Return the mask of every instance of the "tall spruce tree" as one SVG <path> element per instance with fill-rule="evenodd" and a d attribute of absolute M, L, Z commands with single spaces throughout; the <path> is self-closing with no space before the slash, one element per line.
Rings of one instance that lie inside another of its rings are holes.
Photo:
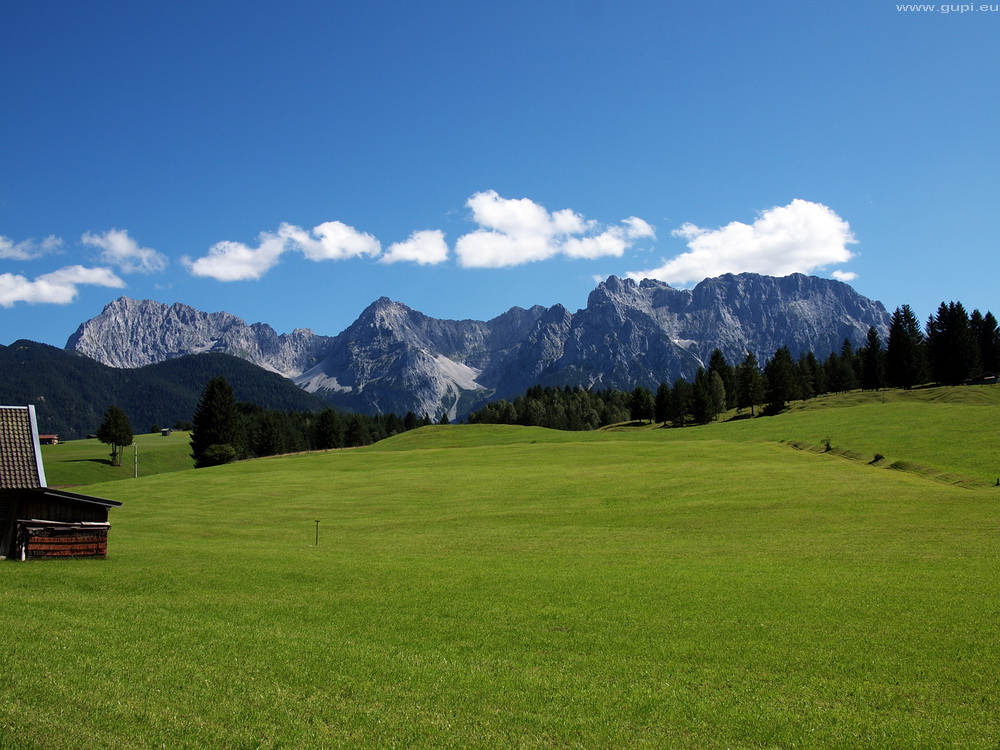
<path fill-rule="evenodd" d="M 709 372 L 716 372 L 720 377 L 725 390 L 726 398 L 726 402 L 722 411 L 726 409 L 735 408 L 736 404 L 736 368 L 728 363 L 720 349 L 716 348 L 711 354 L 708 368 Z"/>
<path fill-rule="evenodd" d="M 630 418 L 633 420 L 638 420 L 641 425 L 644 420 L 651 420 L 654 418 L 655 404 L 653 396 L 649 389 L 642 386 L 638 386 L 632 391 L 629 403 Z"/>
<path fill-rule="evenodd" d="M 654 400 L 654 420 L 659 423 L 664 424 L 669 420 L 671 391 L 669 384 L 665 382 L 661 382 L 657 389 Z"/>
<path fill-rule="evenodd" d="M 200 468 L 226 463 L 242 457 L 244 441 L 240 417 L 233 390 L 227 379 L 220 375 L 210 379 L 201 397 L 194 415 L 191 439 L 192 457 L 195 461 L 195 467 Z"/>
<path fill-rule="evenodd" d="M 369 445 L 372 441 L 372 437 L 368 421 L 364 416 L 357 414 L 350 414 L 347 419 L 347 423 L 345 433 L 345 444 L 349 447 L 355 447 Z M 431 424 L 429 416 L 425 414 L 424 416 L 425 426 Z"/>
<path fill-rule="evenodd" d="M 708 373 L 705 369 L 700 367 L 697 372 L 694 379 L 693 386 L 692 416 L 695 422 L 701 424 L 705 424 L 713 419 L 712 406 L 712 400 L 710 388 L 710 377 Z"/>
<path fill-rule="evenodd" d="M 981 365 L 982 369 L 996 374 L 1000 369 L 1000 328 L 996 319 L 989 310 L 984 315 L 975 309 L 969 319 L 978 344 Z"/>
<path fill-rule="evenodd" d="M 772 412 L 781 411 L 789 401 L 799 398 L 798 386 L 795 367 L 789 348 L 784 346 L 779 348 L 765 366 L 764 372 L 765 384 L 765 398 L 768 410 Z"/>
<path fill-rule="evenodd" d="M 888 340 L 886 348 L 886 378 L 889 386 L 907 389 L 925 381 L 928 376 L 926 355 L 924 338 L 918 321 L 909 305 L 903 305 L 895 310 L 891 317 Z"/>
<path fill-rule="evenodd" d="M 671 392 L 669 418 L 674 427 L 684 427 L 693 408 L 694 394 L 693 385 L 682 377 L 675 380 Z"/>
<path fill-rule="evenodd" d="M 812 363 L 805 354 L 801 354 L 799 358 L 795 363 L 800 395 L 802 399 L 809 399 L 817 395 L 816 384 L 816 373 L 819 368 L 814 369 L 812 365 L 815 360 L 814 357 Z"/>
<path fill-rule="evenodd" d="M 332 409 L 327 408 L 320 412 L 316 419 L 313 430 L 313 446 L 319 450 L 325 450 L 343 447 L 344 429 L 340 415 Z M 410 411 L 407 415 L 407 424 L 411 417 L 414 424 L 417 417 Z M 404 429 L 414 429 L 411 425 Z"/>
<path fill-rule="evenodd" d="M 824 363 L 823 367 L 826 377 L 829 390 L 835 392 L 846 392 L 859 387 L 855 369 L 855 356 L 852 345 L 849 339 L 845 339 L 839 354 L 832 352 Z"/>
<path fill-rule="evenodd" d="M 744 359 L 737 369 L 737 409 L 749 408 L 753 417 L 755 406 L 764 403 L 765 394 L 764 379 L 757 360 L 754 354 L 748 351 Z"/>
<path fill-rule="evenodd" d="M 281 415 L 274 411 L 267 411 L 255 416 L 251 444 L 252 454 L 259 457 L 277 455 L 288 451 L 288 446 L 285 431 Z"/>
<path fill-rule="evenodd" d="M 880 336 L 874 327 L 870 327 L 866 339 L 866 343 L 859 353 L 862 367 L 861 386 L 863 390 L 879 390 L 885 386 L 885 354 L 883 350 Z"/>
<path fill-rule="evenodd" d="M 961 384 L 968 378 L 978 373 L 980 369 L 979 354 L 979 345 L 970 323 L 969 317 L 963 305 L 959 302 L 941 303 L 935 315 L 927 321 L 927 350 L 932 376 L 936 382 L 951 385 Z"/>
<path fill-rule="evenodd" d="M 714 421 L 727 407 L 728 397 L 727 390 L 719 371 L 715 370 L 709 370 L 709 390 L 711 409 L 711 416 Z"/>
<path fill-rule="evenodd" d="M 848 386 L 848 390 L 852 390 L 858 388 L 860 383 L 860 375 L 861 367 L 858 355 L 855 351 L 852 343 L 848 337 L 843 340 L 840 356 L 841 362 L 845 370 L 845 374 Z"/>

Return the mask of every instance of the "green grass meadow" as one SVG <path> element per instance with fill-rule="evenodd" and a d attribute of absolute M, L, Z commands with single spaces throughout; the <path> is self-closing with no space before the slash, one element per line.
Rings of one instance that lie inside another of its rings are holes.
<path fill-rule="evenodd" d="M 121 467 L 111 466 L 110 447 L 95 439 L 69 441 L 56 445 L 42 446 L 43 463 L 45 467 L 47 484 L 56 487 L 94 484 L 118 479 L 132 479 L 136 472 L 136 449 L 128 446 L 124 451 Z M 190 445 L 190 433 L 178 431 L 166 436 L 159 433 L 135 435 L 134 440 L 138 453 L 138 475 L 142 477 L 165 472 L 181 471 L 194 468 Z"/>
<path fill-rule="evenodd" d="M 7 667 L 0 692 L 0 748 L 558 747 L 614 748 L 996 748 L 1000 741 L 1000 488 L 992 486 L 1000 466 L 1000 401 L 995 390 L 953 389 L 957 395 L 857 394 L 796 406 L 780 416 L 675 430 L 640 428 L 581 433 L 499 426 L 434 426 L 360 449 L 288 456 L 97 484 L 81 490 L 125 503 L 113 511 L 108 559 L 2 564 L 0 643 Z M 821 445 L 827 436 L 840 452 L 794 449 Z M 887 457 L 876 466 L 863 457 L 877 451 Z"/>

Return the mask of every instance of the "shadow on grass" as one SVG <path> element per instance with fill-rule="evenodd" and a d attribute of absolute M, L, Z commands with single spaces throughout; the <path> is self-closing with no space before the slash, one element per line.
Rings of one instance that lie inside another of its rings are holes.
<path fill-rule="evenodd" d="M 70 459 L 63 462 L 64 463 L 94 463 L 102 465 L 113 466 L 111 459 L 91 458 L 85 459 Z"/>

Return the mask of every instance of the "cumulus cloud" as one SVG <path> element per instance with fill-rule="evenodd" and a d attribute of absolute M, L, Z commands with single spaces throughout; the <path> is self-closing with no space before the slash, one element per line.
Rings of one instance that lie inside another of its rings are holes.
<path fill-rule="evenodd" d="M 264 232 L 259 235 L 257 247 L 251 247 L 243 243 L 232 241 L 221 241 L 210 247 L 207 255 L 194 260 L 184 257 L 182 262 L 194 276 L 213 278 L 220 281 L 231 281 L 259 279 L 278 262 L 281 255 L 285 252 L 287 238 L 275 233 Z"/>
<path fill-rule="evenodd" d="M 517 199 L 505 199 L 500 197 L 496 191 L 490 190 L 474 194 L 468 199 L 467 205 L 472 211 L 472 218 L 485 229 L 492 230 L 513 236 L 536 235 L 552 236 L 562 234 L 582 233 L 591 227 L 595 222 L 588 222 L 580 215 L 567 208 L 550 214 L 544 207 L 527 198 Z"/>
<path fill-rule="evenodd" d="M 392 244 L 380 259 L 381 263 L 393 263 L 403 261 L 415 262 L 422 265 L 437 264 L 447 260 L 449 250 L 444 238 L 444 233 L 439 230 L 425 230 L 415 232 L 405 241 Z"/>
<path fill-rule="evenodd" d="M 478 230 L 458 238 L 456 245 L 456 253 L 460 265 L 467 267 L 496 268 L 523 264 L 552 257 L 558 250 L 553 248 L 547 237 L 540 235 L 529 235 L 513 236 L 499 232 Z"/>
<path fill-rule="evenodd" d="M 341 260 L 362 255 L 379 256 L 382 246 L 376 238 L 338 221 L 331 221 L 319 225 L 308 231 L 292 224 L 282 223 L 277 232 L 261 232 L 256 247 L 233 241 L 222 241 L 210 247 L 208 254 L 198 259 L 182 258 L 182 262 L 193 275 L 212 278 L 222 281 L 255 280 L 260 278 L 276 264 L 285 252 L 296 250 L 312 261 Z"/>
<path fill-rule="evenodd" d="M 128 234 L 127 230 L 112 229 L 102 234 L 88 232 L 82 235 L 81 240 L 84 244 L 101 249 L 100 261 L 117 267 L 124 273 L 153 273 L 163 271 L 168 263 L 167 257 L 153 249 L 142 247 Z"/>
<path fill-rule="evenodd" d="M 286 223 L 281 225 L 278 234 L 288 240 L 290 248 L 299 250 L 308 258 L 315 261 L 326 260 L 340 260 L 364 255 L 377 256 L 381 251 L 381 244 L 376 238 L 338 221 L 330 221 L 317 226 L 309 233 L 298 227 Z"/>
<path fill-rule="evenodd" d="M 622 221 L 623 227 L 610 227 L 599 234 L 587 237 L 572 237 L 565 240 L 562 250 L 568 257 L 581 258 L 594 258 L 606 256 L 620 257 L 639 239 L 646 238 L 655 239 L 655 233 L 651 225 L 643 220 L 636 217 L 631 217 Z"/>
<path fill-rule="evenodd" d="M 723 227 L 712 231 L 687 222 L 671 233 L 686 240 L 690 251 L 671 259 L 658 268 L 627 274 L 633 279 L 652 278 L 671 283 L 693 282 L 726 273 L 752 272 L 777 276 L 799 273 L 809 273 L 832 264 L 846 263 L 854 256 L 846 246 L 857 242 L 848 223 L 825 205 L 795 198 L 788 206 L 774 207 L 761 212 L 752 225 L 734 221 Z M 837 271 L 833 275 L 843 280 L 856 278 L 852 272 Z"/>
<path fill-rule="evenodd" d="M 551 212 L 531 199 L 505 199 L 492 190 L 474 194 L 465 202 L 478 229 L 460 237 L 454 248 L 460 266 L 493 268 L 513 266 L 557 256 L 590 259 L 609 256 L 620 257 L 640 239 L 655 238 L 654 227 L 638 217 L 630 217 L 613 226 L 603 225 L 569 209 Z M 451 255 L 442 230 L 414 231 L 406 240 L 391 244 L 384 252 L 377 238 L 338 221 L 330 221 L 308 230 L 284 222 L 276 232 L 261 232 L 255 246 L 227 240 L 213 245 L 205 256 L 195 259 L 183 257 L 182 262 L 193 275 L 228 281 L 260 279 L 288 252 L 298 252 L 312 261 L 339 260 L 367 256 L 385 264 L 405 262 L 427 265 L 444 263 Z"/>
<path fill-rule="evenodd" d="M 0 274 L 0 306 L 11 307 L 17 302 L 67 304 L 73 301 L 78 295 L 78 287 L 82 285 L 93 285 L 114 288 L 123 288 L 126 284 L 108 268 L 90 268 L 77 265 L 63 268 L 38 277 L 32 281 L 23 276 L 8 273 Z"/>
<path fill-rule="evenodd" d="M 40 242 L 30 239 L 15 243 L 12 239 L 0 235 L 0 259 L 21 260 L 32 260 L 52 252 L 58 251 L 63 246 L 63 240 L 51 235 Z"/>
<path fill-rule="evenodd" d="M 472 210 L 472 218 L 481 228 L 459 238 L 455 250 L 460 265 L 467 267 L 507 267 L 545 259 L 560 255 L 575 258 L 619 257 L 639 239 L 656 237 L 652 225 L 633 216 L 625 220 L 619 226 L 605 227 L 568 209 L 551 212 L 529 199 L 505 199 L 493 190 L 473 194 L 465 204 Z"/>

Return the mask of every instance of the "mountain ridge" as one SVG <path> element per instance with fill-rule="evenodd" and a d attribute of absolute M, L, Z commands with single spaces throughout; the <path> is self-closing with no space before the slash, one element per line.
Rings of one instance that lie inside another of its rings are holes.
<path fill-rule="evenodd" d="M 259 322 L 249 325 L 236 316 L 226 312 L 205 313 L 182 303 L 168 305 L 147 299 L 135 300 L 123 296 L 107 304 L 101 314 L 81 324 L 69 338 L 64 348 L 82 353 L 111 367 L 135 368 L 191 354 L 218 352 L 239 356 L 288 378 L 308 365 L 329 339 L 304 328 L 297 328 L 290 334 L 277 334 L 268 324 Z"/>
<path fill-rule="evenodd" d="M 130 300 L 125 297 L 108 304 L 101 314 L 80 325 L 66 347 L 115 367 L 137 366 L 203 350 L 236 355 L 288 378 L 307 391 L 319 393 L 337 406 L 356 411 L 461 416 L 491 398 L 508 398 L 534 385 L 574 385 L 628 389 L 694 375 L 718 347 L 730 362 L 740 361 L 749 350 L 763 363 L 779 346 L 788 346 L 794 355 L 810 350 L 820 356 L 839 350 L 845 338 L 860 347 L 872 325 L 885 340 L 889 316 L 882 304 L 864 297 L 843 282 L 798 274 L 779 278 L 746 273 L 724 275 L 704 280 L 691 289 L 676 289 L 660 281 L 609 277 L 590 292 L 586 306 L 572 314 L 564 305 L 513 307 L 488 321 L 435 319 L 385 296 L 373 301 L 340 335 L 329 337 L 302 328 L 280 335 L 265 323 L 248 324 L 230 313 L 204 313 L 185 305 Z"/>

